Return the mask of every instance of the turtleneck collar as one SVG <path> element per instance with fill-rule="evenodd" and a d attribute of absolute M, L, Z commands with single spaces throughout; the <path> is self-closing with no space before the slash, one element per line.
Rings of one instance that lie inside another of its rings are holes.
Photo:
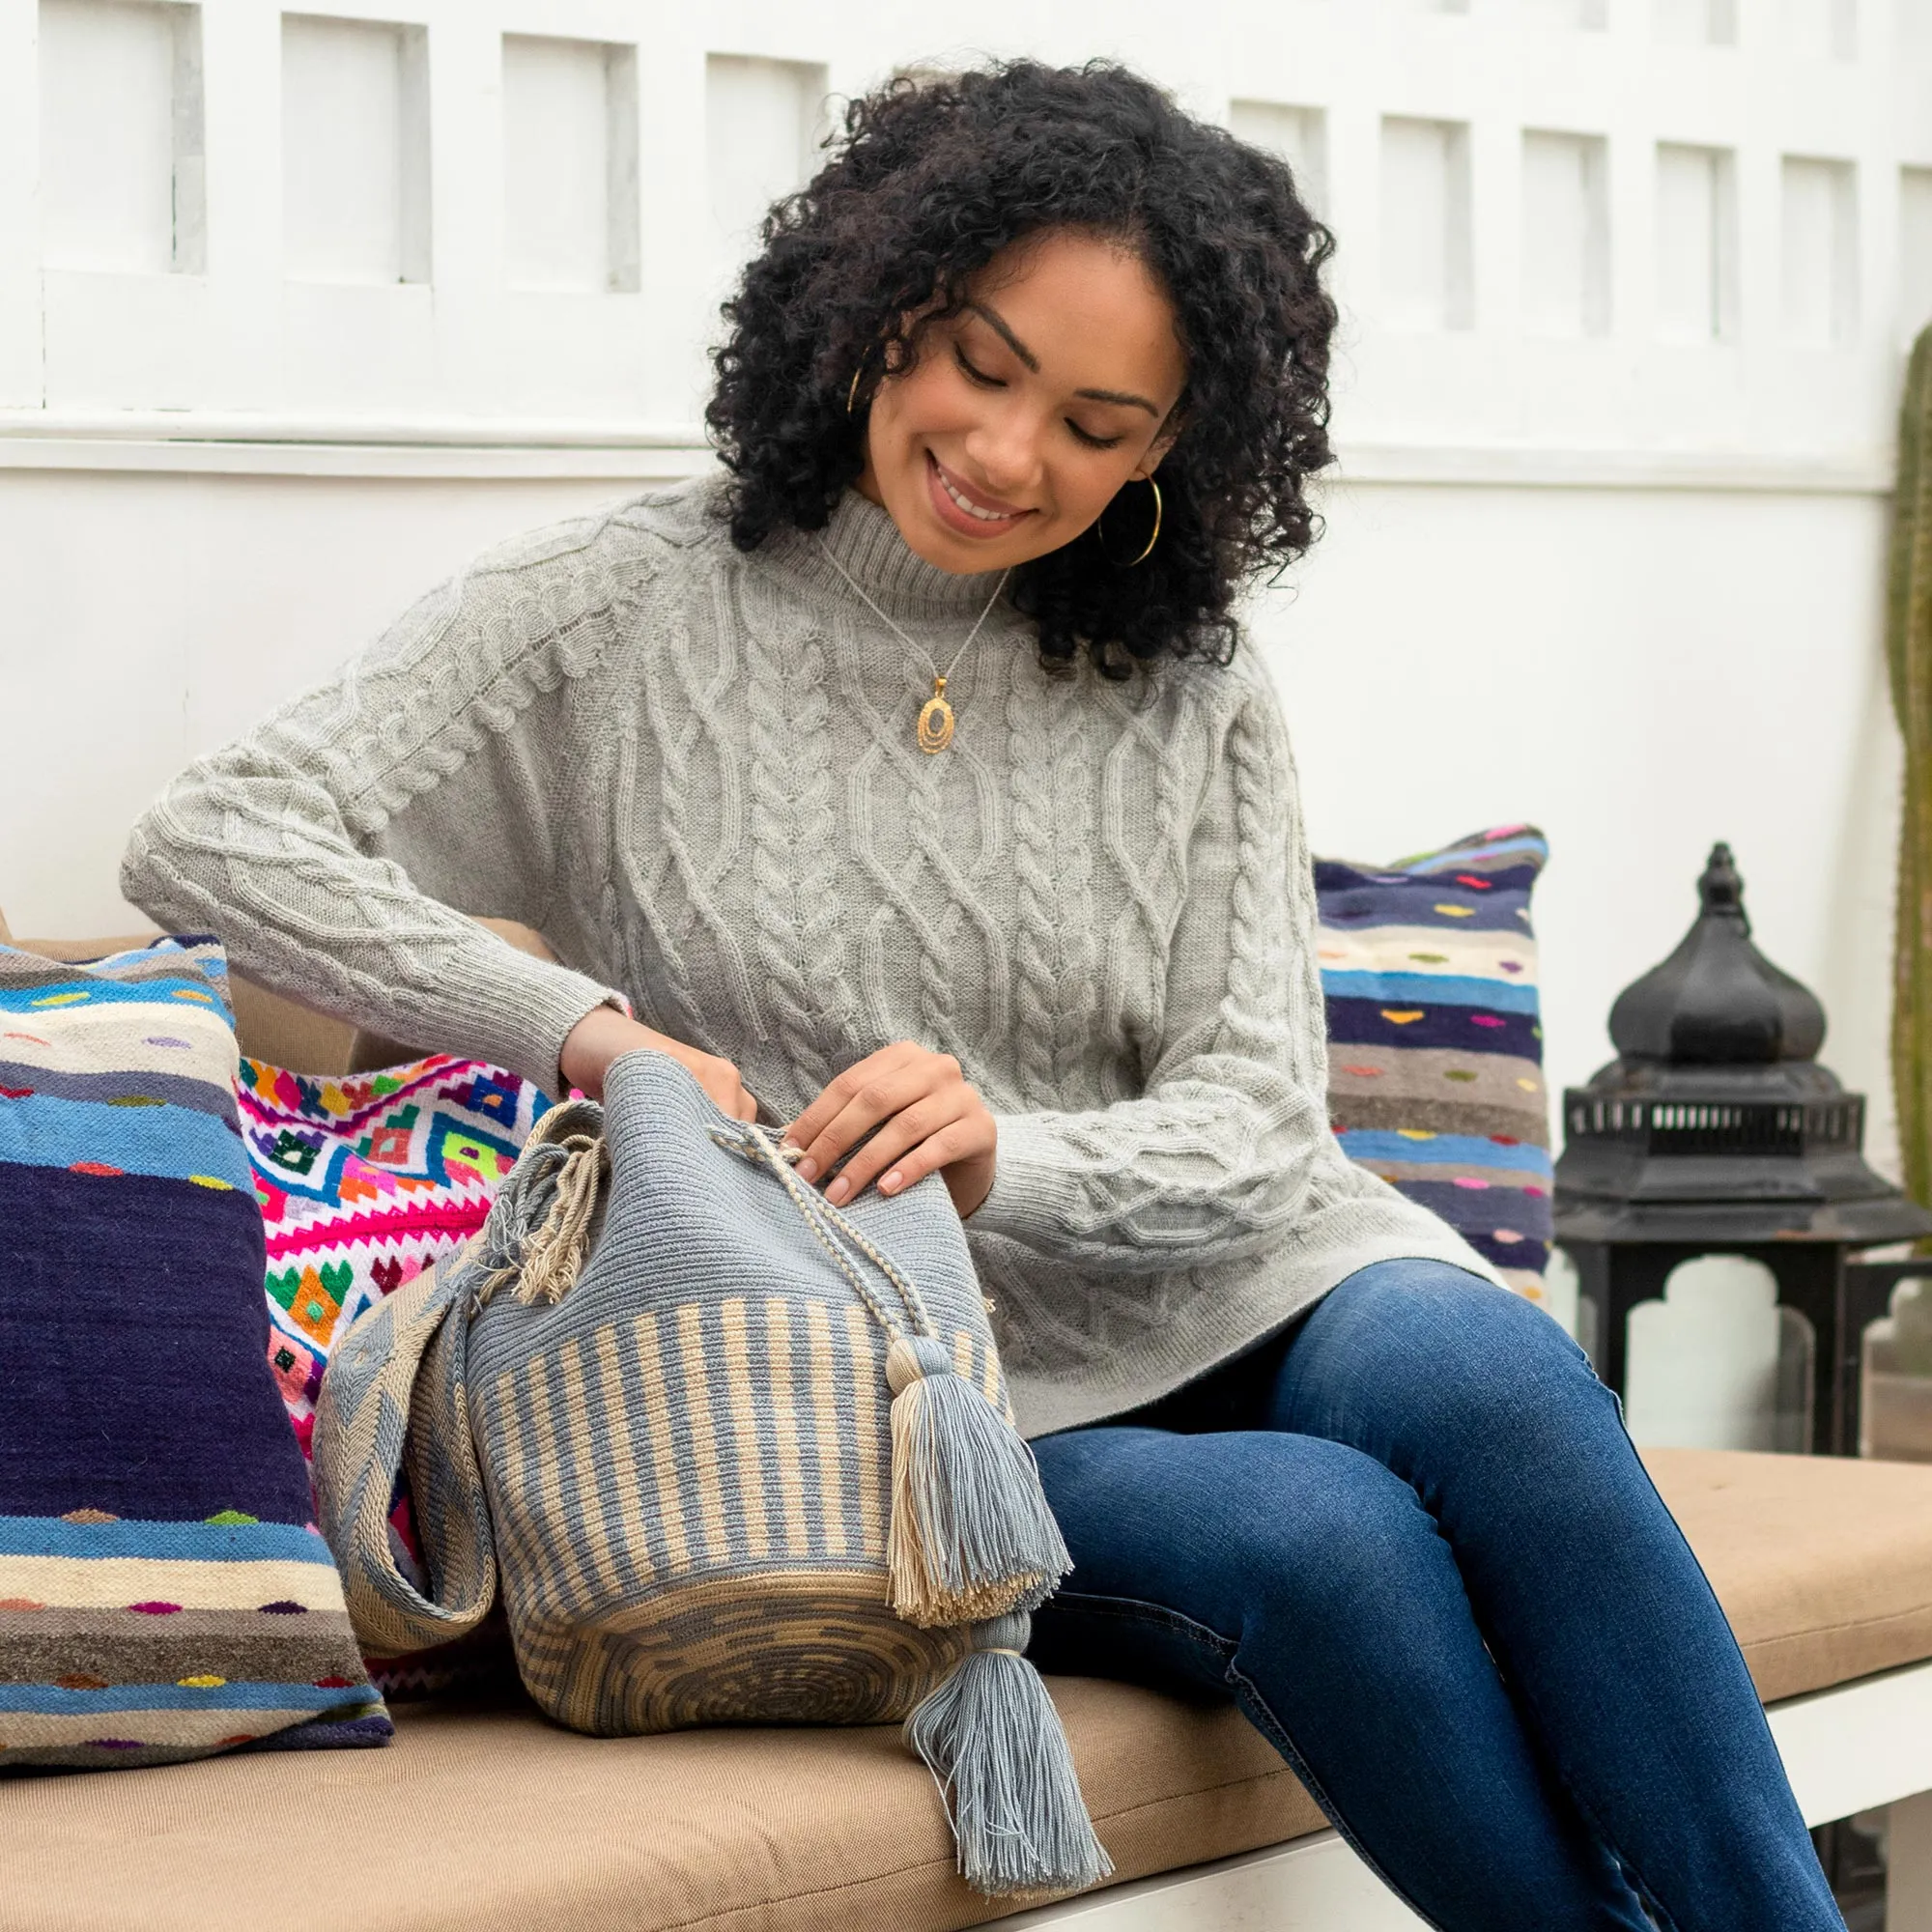
<path fill-rule="evenodd" d="M 827 592 L 856 602 L 850 586 L 828 556 L 828 550 L 884 611 L 895 618 L 977 616 L 993 594 L 999 572 L 953 574 L 924 561 L 907 546 L 889 513 L 850 488 L 833 510 L 827 528 L 820 533 L 790 529 L 775 532 L 766 542 L 765 551 L 803 580 Z"/>

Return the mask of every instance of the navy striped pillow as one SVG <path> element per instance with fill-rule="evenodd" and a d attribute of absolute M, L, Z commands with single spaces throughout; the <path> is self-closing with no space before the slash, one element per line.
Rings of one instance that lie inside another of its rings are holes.
<path fill-rule="evenodd" d="M 1551 1233 L 1551 1165 L 1535 945 L 1528 900 L 1548 850 L 1540 832 L 1521 825 L 1487 832 L 1383 869 L 1318 860 L 1319 954 L 1327 1011 L 1330 1112 L 1345 1152 L 1447 1221 L 1520 1292 L 1540 1301 Z"/>
<path fill-rule="evenodd" d="M 141 951 L 75 966 L 0 946 L 0 1771 L 159 1764 L 243 1746 L 384 1743 L 390 1728 L 357 1655 L 334 1561 L 312 1521 L 307 1474 L 265 1358 L 264 1235 L 232 1090 L 238 1056 L 220 950 L 212 942 L 161 940 Z"/>

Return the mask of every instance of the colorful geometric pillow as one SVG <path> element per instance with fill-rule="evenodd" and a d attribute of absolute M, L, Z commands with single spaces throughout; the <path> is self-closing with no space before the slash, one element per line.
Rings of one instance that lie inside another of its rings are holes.
<path fill-rule="evenodd" d="M 236 1084 L 243 1139 L 267 1233 L 269 1359 L 304 1458 L 309 1455 L 315 1399 L 332 1342 L 366 1308 L 457 1247 L 483 1223 L 496 1189 L 550 1100 L 526 1081 L 494 1066 L 439 1055 L 379 1073 L 331 1079 L 298 1074 L 244 1057 Z"/>
<path fill-rule="evenodd" d="M 0 946 L 0 1771 L 170 1763 L 249 1744 L 287 1747 L 385 1743 L 391 1726 L 361 1667 L 332 1557 L 314 1525 L 307 1477 L 264 1361 L 263 1237 L 231 1089 L 237 1057 L 221 951 L 211 941 L 160 940 L 142 950 L 74 966 Z"/>
<path fill-rule="evenodd" d="M 1318 860 L 1319 951 L 1329 1038 L 1329 1106 L 1340 1144 L 1350 1156 L 1446 1220 L 1520 1293 L 1540 1301 L 1551 1233 L 1551 1165 L 1530 893 L 1548 852 L 1536 830 L 1520 826 L 1484 833 L 1383 870 Z"/>
<path fill-rule="evenodd" d="M 304 1459 L 310 1455 L 315 1401 L 333 1341 L 370 1305 L 420 1273 L 476 1231 L 531 1128 L 553 1102 L 522 1078 L 483 1063 L 436 1056 L 372 1074 L 327 1079 L 298 1074 L 244 1057 L 236 1086 L 246 1150 L 267 1229 L 269 1360 Z M 431 1695 L 514 1674 L 505 1630 L 499 1616 L 469 1638 L 403 1659 L 364 1658 L 373 1682 L 391 1700 Z M 399 1563 L 406 1569 L 421 1559 L 407 1487 L 399 1485 L 389 1517 Z"/>

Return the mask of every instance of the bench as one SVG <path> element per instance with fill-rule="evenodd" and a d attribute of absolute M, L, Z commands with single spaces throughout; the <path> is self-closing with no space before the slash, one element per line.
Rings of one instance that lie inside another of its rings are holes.
<path fill-rule="evenodd" d="M 929 1932 L 991 1921 L 1048 1932 L 1387 1932 L 1419 1924 L 1325 1825 L 1308 1794 L 1237 1712 L 1096 1679 L 1051 1679 L 1116 1881 L 1096 1893 L 1030 1909 L 981 1900 L 957 1879 L 938 1794 L 895 1729 L 721 1729 L 629 1740 L 591 1740 L 554 1728 L 524 1701 L 394 1706 L 398 1736 L 387 1750 L 233 1756 L 154 1770 L 0 1782 L 0 1932 L 289 1932 L 351 1922 L 369 1932 L 483 1932 L 558 1923 L 587 1932 Z M 1889 1808 L 1889 1932 L 1932 1932 L 1932 1465 L 1660 1449 L 1644 1459 L 1709 1575 L 1738 1634 L 1808 1823 Z M 243 984 L 236 999 L 248 1050 L 322 1072 L 348 1065 L 349 1030 Z M 116 943 L 39 949 L 90 957 Z"/>
<path fill-rule="evenodd" d="M 0 1923 L 11 1932 L 256 1932 L 353 1923 L 368 1932 L 468 1932 L 555 1923 L 585 1932 L 940 1932 L 1001 1916 L 959 1883 L 936 1792 L 891 1728 L 712 1730 L 619 1741 L 581 1738 L 509 1699 L 494 1705 L 397 1705 L 397 1740 L 384 1751 L 234 1756 L 161 1770 L 40 1778 L 0 1786 Z M 1722 1452 L 1656 1451 L 1645 1459 L 1710 1574 L 1739 1634 L 1809 1822 L 1892 1806 L 1890 1932 L 1932 1932 L 1932 1467 Z M 1121 1880 L 1106 1890 L 1012 1916 L 1010 1926 L 1086 1932 L 1382 1932 L 1418 1923 L 1329 1831 L 1301 1786 L 1233 1707 L 1187 1704 L 1125 1684 L 1053 1679 L 1092 1807 Z"/>

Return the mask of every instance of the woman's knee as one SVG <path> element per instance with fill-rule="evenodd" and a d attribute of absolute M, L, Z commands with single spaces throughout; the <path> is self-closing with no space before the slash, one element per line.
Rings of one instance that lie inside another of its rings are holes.
<path fill-rule="evenodd" d="M 1266 1431 L 1184 1435 L 1146 1430 L 1103 1428 L 1046 1438 L 1037 1444 L 1046 1487 L 1076 1563 L 1066 1587 L 1077 1594 L 1147 1599 L 1169 1606 L 1232 1639 L 1261 1617 L 1311 1622 L 1367 1613 L 1375 1602 L 1402 1589 L 1403 1575 L 1441 1553 L 1435 1528 L 1410 1487 L 1371 1457 L 1336 1441 Z"/>
<path fill-rule="evenodd" d="M 1376 1264 L 1344 1282 L 1319 1306 L 1289 1356 L 1284 1386 L 1296 1392 L 1288 1406 L 1371 1404 L 1440 1439 L 1522 1450 L 1525 1436 L 1620 1427 L 1614 1404 L 1577 1345 L 1541 1309 L 1522 1297 L 1447 1263 L 1417 1261 Z"/>
<path fill-rule="evenodd" d="M 1239 1479 L 1229 1483 L 1220 1497 L 1222 1547 L 1236 1552 L 1249 1626 L 1259 1617 L 1302 1629 L 1374 1626 L 1394 1604 L 1410 1600 L 1429 1575 L 1452 1562 L 1437 1528 L 1411 1487 L 1373 1458 L 1339 1442 L 1259 1432 L 1238 1438 L 1252 1446 Z"/>

